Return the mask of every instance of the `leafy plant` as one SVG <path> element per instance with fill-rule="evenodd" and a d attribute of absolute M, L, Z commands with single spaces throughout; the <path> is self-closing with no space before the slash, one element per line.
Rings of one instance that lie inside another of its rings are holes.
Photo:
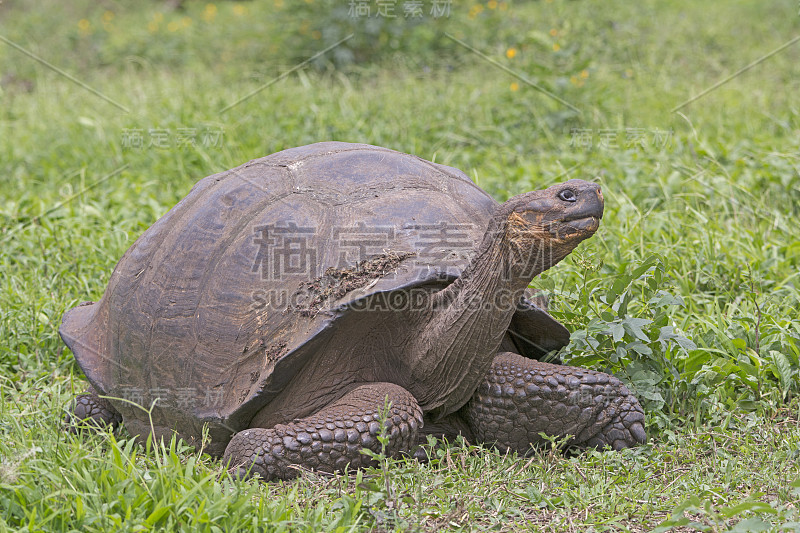
<path fill-rule="evenodd" d="M 696 345 L 674 326 L 673 316 L 675 309 L 685 306 L 682 297 L 671 294 L 662 288 L 665 278 L 664 260 L 657 255 L 653 255 L 613 278 L 610 288 L 606 279 L 590 277 L 592 272 L 600 269 L 583 260 L 584 270 L 583 284 L 573 296 L 577 299 L 569 310 L 559 313 L 572 323 L 583 322 L 582 327 L 573 332 L 570 344 L 564 351 L 566 362 L 578 366 L 600 367 L 615 373 L 630 385 L 648 412 L 660 412 L 667 406 L 673 409 L 681 394 L 679 365 L 682 358 L 696 349 Z"/>

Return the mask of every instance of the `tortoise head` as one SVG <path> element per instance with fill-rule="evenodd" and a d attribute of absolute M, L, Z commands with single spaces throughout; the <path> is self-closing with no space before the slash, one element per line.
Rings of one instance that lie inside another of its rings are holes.
<path fill-rule="evenodd" d="M 600 188 L 597 184 L 574 179 L 539 191 L 533 191 L 513 197 L 500 207 L 498 214 L 503 220 L 505 228 L 505 235 L 514 253 L 516 261 L 527 263 L 529 267 L 533 267 L 537 274 L 552 266 L 565 257 L 582 241 L 593 235 L 598 228 L 603 214 L 604 202 Z"/>

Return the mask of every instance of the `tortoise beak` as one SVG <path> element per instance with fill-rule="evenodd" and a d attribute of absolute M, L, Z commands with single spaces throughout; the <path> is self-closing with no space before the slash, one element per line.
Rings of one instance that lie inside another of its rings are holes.
<path fill-rule="evenodd" d="M 571 220 L 567 222 L 566 226 L 579 232 L 589 232 L 594 233 L 599 227 L 599 221 L 602 216 L 602 213 L 600 217 L 590 216 Z"/>

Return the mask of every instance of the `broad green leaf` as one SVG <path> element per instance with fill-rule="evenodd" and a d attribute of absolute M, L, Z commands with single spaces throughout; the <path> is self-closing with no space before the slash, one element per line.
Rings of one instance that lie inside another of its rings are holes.
<path fill-rule="evenodd" d="M 650 338 L 646 335 L 644 333 L 641 328 L 646 325 L 650 324 L 652 321 L 648 319 L 630 317 L 623 320 L 622 324 L 626 331 L 632 336 L 646 343 L 650 343 Z"/>
<path fill-rule="evenodd" d="M 731 533 L 757 533 L 771 530 L 773 526 L 770 522 L 767 522 L 757 517 L 753 517 L 742 520 L 728 530 Z"/>
<path fill-rule="evenodd" d="M 772 350 L 769 352 L 772 357 L 774 365 L 778 372 L 783 390 L 788 391 L 794 379 L 795 374 L 792 370 L 791 364 L 786 356 L 782 353 L 776 350 Z"/>
<path fill-rule="evenodd" d="M 615 323 L 610 326 L 610 331 L 612 335 L 614 343 L 621 341 L 624 336 L 625 329 L 621 323 Z"/>

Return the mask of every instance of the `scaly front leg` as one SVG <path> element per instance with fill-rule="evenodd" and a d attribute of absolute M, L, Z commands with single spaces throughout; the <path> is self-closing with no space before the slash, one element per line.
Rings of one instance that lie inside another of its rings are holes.
<path fill-rule="evenodd" d="M 529 451 L 531 444 L 543 442 L 539 432 L 552 436 L 573 435 L 572 443 L 581 447 L 603 447 L 607 445 L 616 450 L 634 446 L 645 442 L 644 414 L 640 404 L 619 379 L 604 373 L 580 368 L 544 363 L 507 352 L 497 354 L 487 376 L 461 413 L 478 441 L 495 444 L 502 449 L 511 449 L 521 453 Z"/>
<path fill-rule="evenodd" d="M 417 430 L 422 426 L 422 412 L 414 397 L 402 387 L 389 383 L 371 383 L 357 387 L 338 400 L 311 416 L 269 428 L 251 428 L 237 433 L 227 446 L 223 460 L 227 462 L 236 477 L 243 478 L 256 473 L 267 481 L 278 479 L 290 479 L 298 475 L 298 470 L 290 466 L 296 465 L 327 472 L 340 471 L 350 464 L 353 469 L 373 464 L 372 458 L 361 453 L 363 447 L 381 453 L 381 444 L 377 438 L 381 432 L 381 412 L 388 398 L 390 407 L 386 417 L 384 430 L 389 439 L 386 454 L 392 457 L 402 451 L 410 451 L 417 440 Z"/>

